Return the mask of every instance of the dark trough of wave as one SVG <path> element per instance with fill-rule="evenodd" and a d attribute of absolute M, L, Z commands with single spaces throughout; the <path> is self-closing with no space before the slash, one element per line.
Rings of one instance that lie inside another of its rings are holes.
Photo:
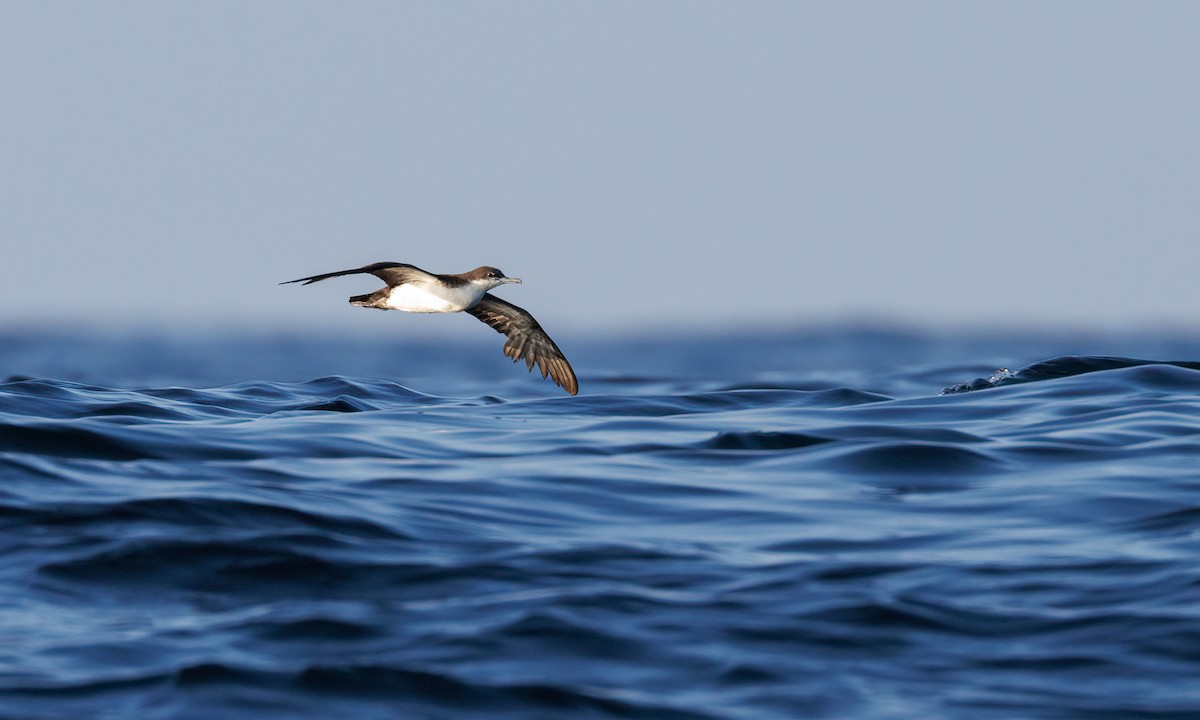
<path fill-rule="evenodd" d="M 620 366 L 582 377 L 583 393 L 569 399 L 517 374 L 478 392 L 422 393 L 376 374 L 212 385 L 106 385 L 96 378 L 54 379 L 23 369 L 0 386 L 0 718 L 135 717 L 695 718 L 900 717 L 1200 718 L 1200 363 L 1066 355 L 993 376 L 965 350 L 943 364 L 826 368 L 830 342 L 853 357 L 921 355 L 920 338 L 848 335 L 828 342 L 763 343 L 761 357 L 791 358 L 814 369 L 695 368 L 693 346 L 659 347 L 660 371 L 648 378 Z"/>

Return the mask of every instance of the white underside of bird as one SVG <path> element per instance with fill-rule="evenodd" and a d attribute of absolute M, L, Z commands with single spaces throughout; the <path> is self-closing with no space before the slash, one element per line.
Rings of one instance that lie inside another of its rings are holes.
<path fill-rule="evenodd" d="M 404 284 L 392 288 L 385 302 L 387 309 L 416 313 L 444 313 L 461 312 L 478 303 L 489 288 L 471 283 L 458 288 L 424 287 L 414 284 Z"/>

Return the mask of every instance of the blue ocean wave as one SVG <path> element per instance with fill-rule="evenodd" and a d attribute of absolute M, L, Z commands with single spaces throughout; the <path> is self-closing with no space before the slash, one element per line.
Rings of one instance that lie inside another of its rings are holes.
<path fill-rule="evenodd" d="M 1200 715 L 1200 363 L 1065 355 L 1003 373 L 968 358 L 887 368 L 863 360 L 856 366 L 691 376 L 695 347 L 677 347 L 679 372 L 582 371 L 580 395 L 572 399 L 515 377 L 437 395 L 366 375 L 192 386 L 111 384 L 24 374 L 0 383 L 0 665 L 0 717 L 190 717 L 649 718 L 941 717 L 1160 718 Z M 892 337 L 897 356 L 921 352 Z"/>

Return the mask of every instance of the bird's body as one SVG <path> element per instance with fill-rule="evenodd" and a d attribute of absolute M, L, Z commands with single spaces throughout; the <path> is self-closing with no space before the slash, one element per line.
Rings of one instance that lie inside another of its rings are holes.
<path fill-rule="evenodd" d="M 386 282 L 387 286 L 369 294 L 352 296 L 349 303 L 361 307 L 419 313 L 443 313 L 468 312 L 507 337 L 503 352 L 515 361 L 524 359 L 530 370 L 536 363 L 544 378 L 548 376 L 572 395 L 576 394 L 578 386 L 573 370 L 557 346 L 528 312 L 487 292 L 502 284 L 523 282 L 517 278 L 509 278 L 496 268 L 484 266 L 463 274 L 433 274 L 409 264 L 381 262 L 354 269 L 317 275 L 284 282 L 309 284 L 333 277 L 354 274 L 373 274 Z"/>
<path fill-rule="evenodd" d="M 484 289 L 471 285 L 451 287 L 411 284 L 407 283 L 391 288 L 383 303 L 387 309 L 418 313 L 447 313 L 464 311 L 478 303 L 486 293 Z"/>

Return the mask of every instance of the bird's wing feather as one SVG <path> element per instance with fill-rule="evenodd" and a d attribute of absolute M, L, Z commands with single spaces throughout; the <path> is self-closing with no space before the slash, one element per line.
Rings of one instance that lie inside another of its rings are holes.
<path fill-rule="evenodd" d="M 507 337 L 503 352 L 514 361 L 524 359 L 530 371 L 536 363 L 544 379 L 548 376 L 558 385 L 574 396 L 578 392 L 578 384 L 573 370 L 563 354 L 534 318 L 525 310 L 488 293 L 475 305 L 466 311 Z"/>
<path fill-rule="evenodd" d="M 410 264 L 391 262 L 378 262 L 359 268 L 321 274 L 284 282 L 279 284 L 285 284 L 301 282 L 306 285 L 334 277 L 355 274 L 372 274 L 384 281 L 391 288 L 409 282 L 433 279 L 433 275 Z"/>

